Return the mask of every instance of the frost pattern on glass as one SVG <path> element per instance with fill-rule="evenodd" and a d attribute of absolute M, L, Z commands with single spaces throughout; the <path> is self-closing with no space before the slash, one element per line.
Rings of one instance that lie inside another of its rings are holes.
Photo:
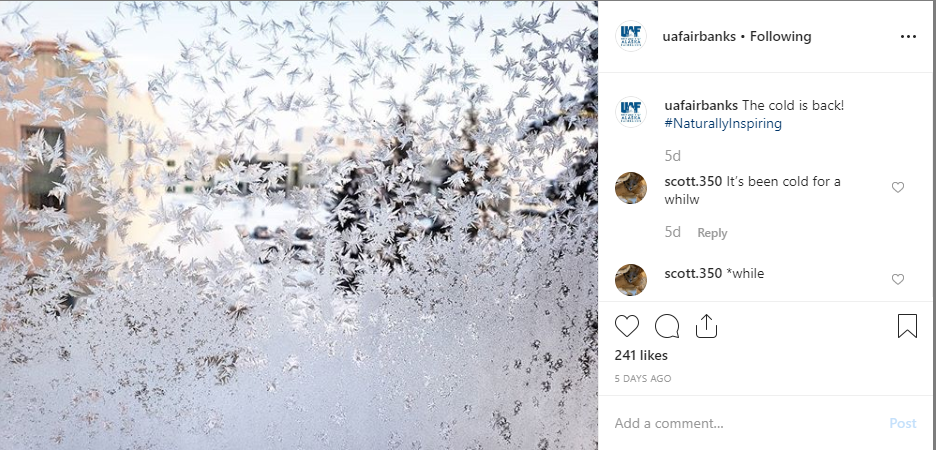
<path fill-rule="evenodd" d="M 566 449 L 597 448 L 597 6 L 583 3 L 501 3 L 195 2 L 116 3 L 98 23 L 76 22 L 70 30 L 45 29 L 33 3 L 0 5 L 3 36 L 13 36 L 0 55 L 0 218 L 0 448 L 211 448 Z M 122 59 L 122 42 L 144 42 L 170 51 L 176 59 L 136 81 L 128 73 L 134 58 Z M 198 29 L 170 31 L 190 22 Z"/>

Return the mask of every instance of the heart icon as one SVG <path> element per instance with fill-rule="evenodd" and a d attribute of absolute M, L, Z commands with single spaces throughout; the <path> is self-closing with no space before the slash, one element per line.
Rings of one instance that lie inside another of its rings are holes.
<path fill-rule="evenodd" d="M 903 190 L 904 186 L 904 182 L 893 182 L 892 185 L 893 190 L 899 193 Z"/>
<path fill-rule="evenodd" d="M 636 316 L 632 315 L 618 315 L 615 320 L 615 326 L 625 337 L 629 337 L 637 328 L 639 325 L 639 320 Z"/>
<path fill-rule="evenodd" d="M 904 275 L 902 274 L 894 274 L 893 276 L 892 274 L 892 279 L 895 284 L 900 285 L 904 280 Z"/>

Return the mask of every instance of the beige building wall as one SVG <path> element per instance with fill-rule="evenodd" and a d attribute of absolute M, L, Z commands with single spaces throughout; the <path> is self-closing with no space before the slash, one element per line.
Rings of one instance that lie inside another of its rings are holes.
<path fill-rule="evenodd" d="M 112 177 L 112 182 L 129 190 L 130 194 L 135 196 L 144 214 L 135 217 L 127 231 L 127 237 L 122 240 L 116 236 L 107 236 L 107 255 L 119 262 L 126 261 L 125 248 L 130 245 L 147 243 L 161 231 L 162 226 L 151 227 L 149 213 L 158 208 L 164 189 L 159 189 L 152 193 L 147 194 L 144 189 L 138 187 L 140 179 L 146 175 L 153 176 L 164 167 L 160 165 L 147 167 L 145 174 L 143 168 L 138 168 L 129 180 L 120 170 Z M 157 138 L 164 137 L 164 124 L 154 105 L 148 92 L 137 90 L 121 99 L 114 89 L 109 89 L 106 106 L 109 117 L 119 113 L 134 119 L 146 127 L 152 126 Z M 107 157 L 118 166 L 139 152 L 141 157 L 145 151 L 144 147 L 126 136 L 121 139 L 114 133 L 106 133 Z M 104 125 L 100 119 L 95 121 Z"/>
<path fill-rule="evenodd" d="M 16 148 L 24 137 L 28 126 L 60 128 L 59 122 L 83 115 L 84 119 L 75 132 L 64 137 L 64 150 L 66 163 L 71 161 L 72 152 L 79 146 L 94 149 L 96 155 L 107 156 L 118 169 L 133 153 L 143 149 L 126 136 L 119 142 L 116 134 L 109 133 L 101 117 L 105 114 L 112 117 L 117 111 L 163 130 L 162 121 L 147 94 L 135 93 L 119 100 L 113 88 L 106 99 L 92 94 L 92 87 L 86 77 L 78 75 L 74 85 L 86 91 L 83 104 L 70 110 L 63 106 L 59 111 L 59 117 L 53 117 L 41 122 L 34 122 L 34 117 L 26 112 L 18 112 L 10 119 L 4 114 L 0 115 L 0 147 Z M 39 104 L 40 94 L 47 80 L 54 77 L 75 76 L 74 70 L 69 73 L 55 58 L 57 51 L 54 43 L 37 41 L 34 45 L 37 76 L 27 80 L 25 89 L 13 98 Z M 123 243 L 114 233 L 101 237 L 92 247 L 91 251 L 103 250 L 111 258 L 122 261 L 125 247 L 131 243 L 144 242 L 156 232 L 148 227 L 149 217 L 143 217 L 135 220 L 130 228 L 127 240 Z M 64 203 L 69 220 L 73 223 L 88 219 L 98 224 L 102 233 L 106 226 L 105 219 L 100 210 L 102 205 L 83 192 L 66 196 Z M 66 259 L 72 260 L 79 256 L 78 250 L 69 244 L 58 242 L 52 244 L 48 233 L 31 231 L 5 222 L 4 211 L 0 207 L 0 223 L 8 234 L 18 231 L 26 241 L 40 243 L 40 251 L 50 245 L 63 248 Z M 0 202 L 6 203 L 12 196 L 25 202 L 22 181 L 18 189 L 0 185 Z M 159 198 L 147 198 L 140 188 L 130 188 L 145 212 L 158 205 Z M 117 170 L 111 181 L 117 187 L 128 188 L 122 170 Z M 10 48 L 0 46 L 0 59 L 9 61 Z M 44 262 L 34 254 L 35 267 L 41 267 Z M 0 155 L 0 164 L 7 164 L 11 161 Z M 79 53 L 87 58 L 86 51 Z M 81 50 L 75 46 L 73 50 Z"/>

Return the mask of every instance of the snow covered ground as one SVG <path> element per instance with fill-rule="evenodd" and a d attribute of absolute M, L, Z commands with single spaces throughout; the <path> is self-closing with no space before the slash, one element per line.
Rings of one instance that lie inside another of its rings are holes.
<path fill-rule="evenodd" d="M 232 248 L 236 251 L 243 250 L 243 245 L 236 227 L 244 226 L 248 233 L 252 234 L 257 226 L 266 226 L 271 232 L 287 223 L 297 221 L 298 209 L 287 202 L 274 205 L 252 202 L 245 198 L 239 201 L 227 202 L 212 211 L 198 204 L 195 196 L 186 194 L 168 194 L 163 197 L 163 202 L 167 205 L 178 205 L 184 207 L 196 207 L 196 213 L 208 212 L 212 221 L 221 226 L 219 230 L 209 233 L 209 241 L 201 245 L 185 245 L 180 248 L 169 240 L 178 233 L 175 223 L 169 224 L 162 228 L 149 244 L 150 249 L 160 249 L 166 255 L 181 261 L 208 259 L 214 259 L 223 251 Z M 328 212 L 323 206 L 314 216 L 320 224 L 328 219 Z"/>

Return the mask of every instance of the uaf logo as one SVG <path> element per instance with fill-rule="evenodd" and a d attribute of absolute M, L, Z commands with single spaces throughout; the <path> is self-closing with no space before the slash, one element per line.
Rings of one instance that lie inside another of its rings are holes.
<path fill-rule="evenodd" d="M 636 97 L 624 97 L 619 103 L 618 117 L 621 124 L 628 127 L 636 127 L 643 123 L 647 115 L 647 111 L 644 102 Z"/>
<path fill-rule="evenodd" d="M 636 51 L 642 48 L 646 41 L 647 34 L 645 29 L 639 22 L 633 21 L 626 21 L 621 23 L 616 31 L 616 40 L 621 48 L 628 51 Z"/>

